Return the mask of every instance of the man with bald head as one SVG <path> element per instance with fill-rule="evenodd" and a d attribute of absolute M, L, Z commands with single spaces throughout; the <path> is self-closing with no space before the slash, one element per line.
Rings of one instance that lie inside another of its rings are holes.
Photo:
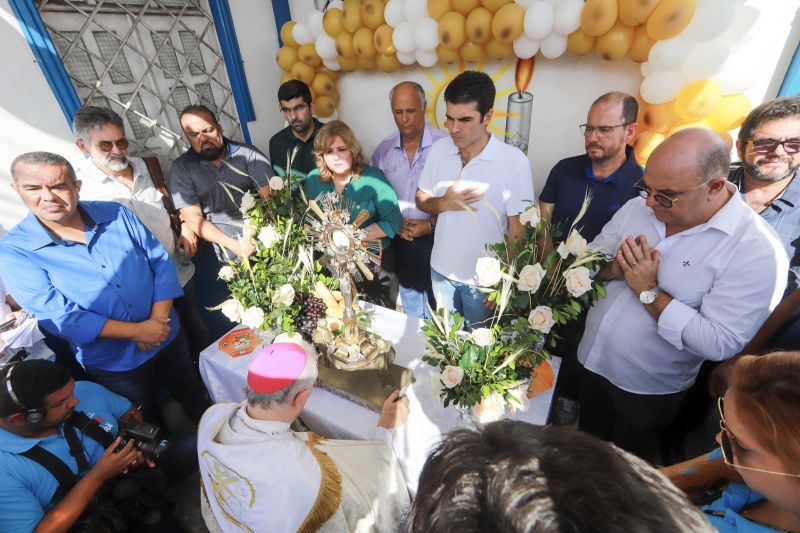
<path fill-rule="evenodd" d="M 781 299 L 786 283 L 789 260 L 775 231 L 745 203 L 733 185 L 728 182 L 729 151 L 723 140 L 711 130 L 692 128 L 673 134 L 654 150 L 648 161 L 643 178 L 635 185 L 640 196 L 624 204 L 589 246 L 613 254 L 613 261 L 599 275 L 607 281 L 607 297 L 596 302 L 589 311 L 577 358 L 584 368 L 580 377 L 580 428 L 600 436 L 648 460 L 660 463 L 661 433 L 675 417 L 682 398 L 695 379 L 701 363 L 706 360 L 722 361 L 738 353 Z"/>
<path fill-rule="evenodd" d="M 400 296 L 405 314 L 417 317 L 429 317 L 428 303 L 435 308 L 431 285 L 430 262 L 433 245 L 433 234 L 434 222 L 431 216 L 417 208 L 415 198 L 419 177 L 431 147 L 439 139 L 445 137 L 447 133 L 433 128 L 425 124 L 426 101 L 424 89 L 416 82 L 404 81 L 395 86 L 390 93 L 391 108 L 398 131 L 385 138 L 379 145 L 372 158 L 372 165 L 381 169 L 389 180 L 397 194 L 404 224 L 391 245 L 396 251 L 396 272 L 400 285 Z"/>

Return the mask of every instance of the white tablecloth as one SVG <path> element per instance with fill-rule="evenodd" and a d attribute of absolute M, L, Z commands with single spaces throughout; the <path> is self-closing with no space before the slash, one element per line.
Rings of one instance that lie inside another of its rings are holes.
<path fill-rule="evenodd" d="M 374 310 L 372 326 L 383 338 L 392 343 L 396 351 L 395 363 L 412 369 L 416 382 L 405 391 L 411 405 L 407 424 L 395 430 L 393 446 L 404 471 L 410 491 L 415 492 L 418 478 L 431 447 L 437 443 L 443 433 L 464 427 L 455 406 L 444 408 L 440 399 L 431 394 L 430 366 L 422 361 L 423 345 L 419 332 L 419 320 L 382 307 L 365 304 L 366 310 Z M 331 438 L 368 440 L 373 438 L 379 414 L 319 388 L 315 388 L 300 418 L 312 431 Z M 217 341 L 200 354 L 200 371 L 214 402 L 242 402 L 247 370 L 254 352 L 240 357 L 232 357 L 221 351 Z M 530 409 L 525 413 L 516 413 L 509 418 L 540 425 L 546 422 L 553 396 L 553 387 L 531 399 Z M 556 377 L 560 366 L 560 359 L 554 356 L 550 363 Z"/>

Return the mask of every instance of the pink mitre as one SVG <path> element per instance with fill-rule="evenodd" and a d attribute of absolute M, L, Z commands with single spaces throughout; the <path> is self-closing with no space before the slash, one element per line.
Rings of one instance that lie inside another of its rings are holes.
<path fill-rule="evenodd" d="M 294 383 L 301 374 L 306 364 L 306 354 L 303 348 L 294 343 L 287 342 L 283 343 L 274 343 L 266 347 L 256 354 L 248 369 L 247 382 L 250 389 L 259 394 L 269 394 L 280 390 Z"/>

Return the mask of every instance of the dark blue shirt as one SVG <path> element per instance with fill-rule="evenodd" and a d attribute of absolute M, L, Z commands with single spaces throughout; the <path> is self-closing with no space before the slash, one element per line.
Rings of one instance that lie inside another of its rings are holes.
<path fill-rule="evenodd" d="M 632 147 L 626 146 L 627 159 L 623 165 L 609 177 L 601 181 L 593 176 L 589 157 L 585 154 L 561 160 L 553 168 L 539 197 L 539 201 L 555 205 L 551 221 L 559 227 L 561 234 L 559 240 L 566 239 L 566 235 L 581 207 L 587 191 L 591 193 L 591 202 L 586 213 L 576 226 L 580 233 L 589 243 L 593 240 L 621 206 L 637 194 L 632 186 L 643 176 L 643 170 L 636 162 Z"/>
<path fill-rule="evenodd" d="M 0 273 L 14 299 L 25 309 L 35 315 L 44 328 L 70 341 L 76 351 L 77 358 L 83 365 L 110 371 L 124 371 L 139 367 L 175 338 L 180 327 L 174 307 L 170 312 L 170 334 L 161 346 L 147 351 L 139 350 L 133 340 L 97 338 L 107 320 L 112 319 L 125 322 L 140 322 L 149 318 L 153 303 L 182 296 L 183 292 L 178 282 L 174 265 L 162 245 L 134 214 L 120 204 L 113 202 L 80 202 L 79 207 L 86 226 L 86 244 L 63 240 L 53 235 L 31 213 L 0 240 Z"/>

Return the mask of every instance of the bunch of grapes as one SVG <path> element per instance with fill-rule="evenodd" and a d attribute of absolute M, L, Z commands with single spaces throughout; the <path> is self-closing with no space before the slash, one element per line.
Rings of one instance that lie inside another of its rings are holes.
<path fill-rule="evenodd" d="M 313 331 L 317 326 L 318 321 L 326 316 L 327 308 L 323 300 L 308 294 L 303 297 L 302 302 L 302 309 L 295 322 L 297 329 L 306 341 L 311 341 Z"/>

